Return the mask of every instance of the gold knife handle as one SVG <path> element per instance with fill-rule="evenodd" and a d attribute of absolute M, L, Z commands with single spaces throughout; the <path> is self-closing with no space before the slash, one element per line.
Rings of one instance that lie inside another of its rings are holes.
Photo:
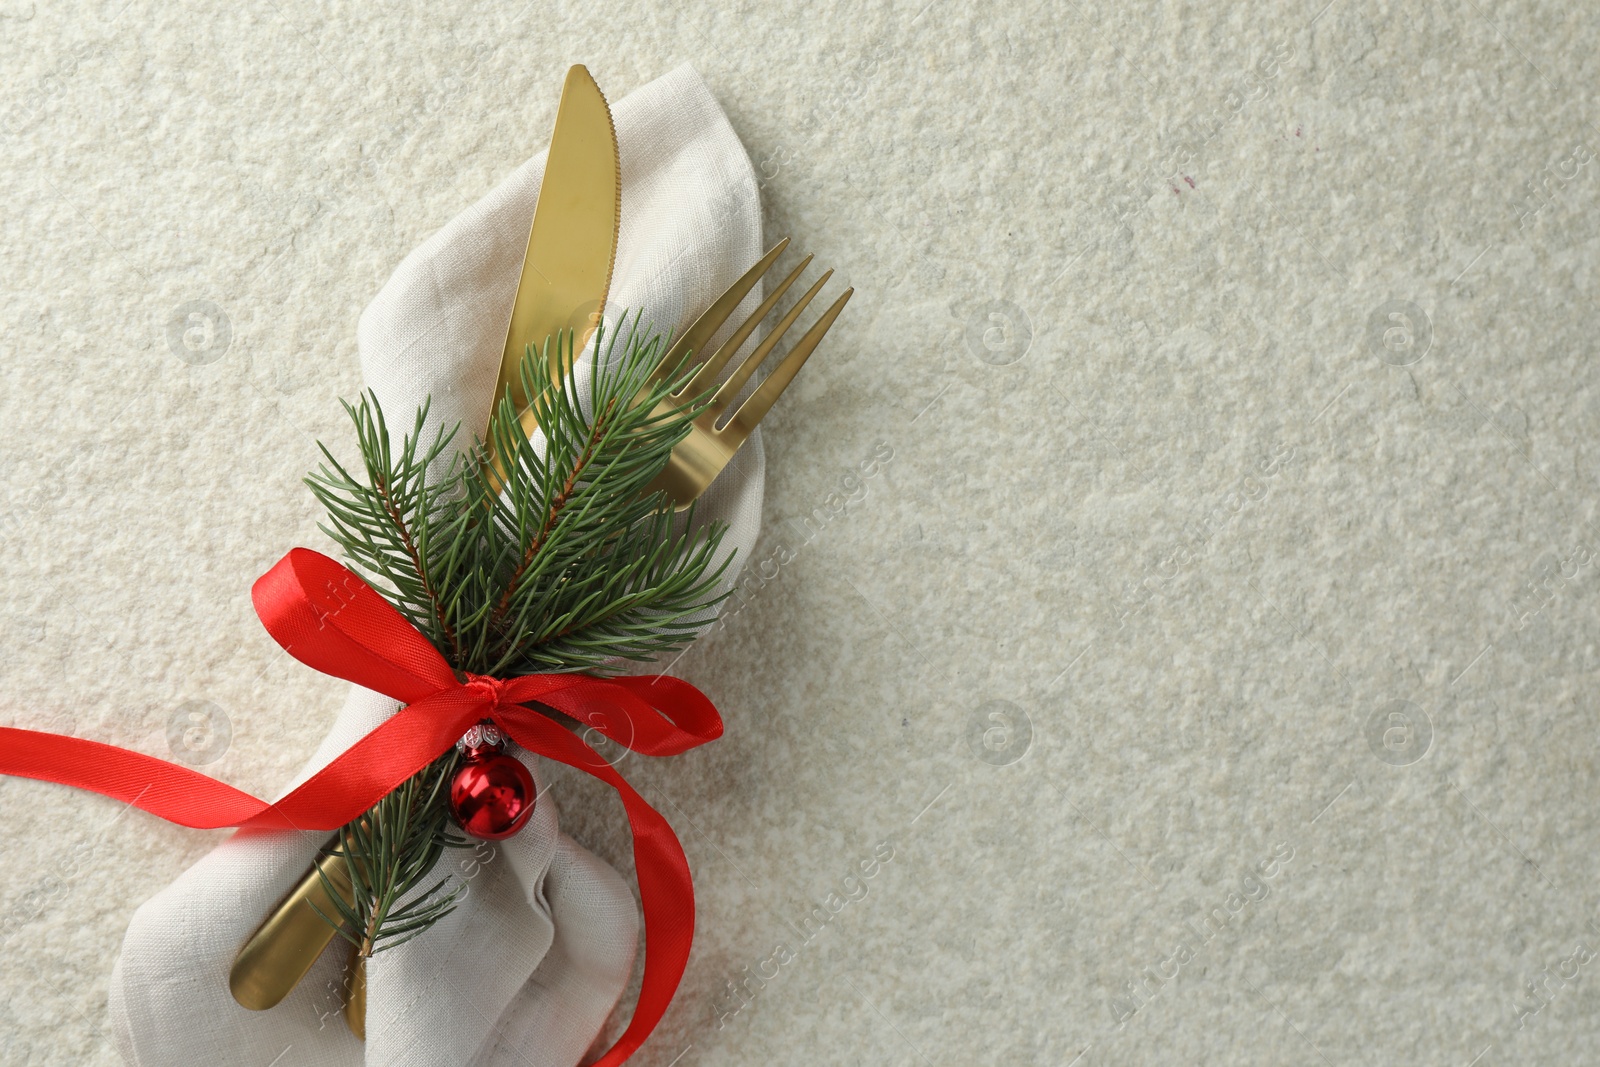
<path fill-rule="evenodd" d="M 348 865 L 342 854 L 324 854 L 241 948 L 230 970 L 229 985 L 235 1001 L 249 1010 L 267 1010 L 282 1001 L 305 976 L 335 934 L 334 928 L 315 910 L 337 919 L 340 911 L 319 874 L 320 870 L 348 905 L 355 901 Z"/>

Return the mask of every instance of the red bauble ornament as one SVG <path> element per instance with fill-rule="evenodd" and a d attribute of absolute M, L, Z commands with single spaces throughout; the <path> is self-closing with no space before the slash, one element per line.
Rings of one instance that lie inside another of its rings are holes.
<path fill-rule="evenodd" d="M 514 835 L 525 825 L 535 808 L 536 788 L 532 775 L 521 761 L 496 749 L 492 741 L 485 744 L 483 738 L 473 738 L 469 730 L 469 738 L 463 741 L 466 760 L 453 777 L 450 788 L 449 803 L 453 816 L 467 835 L 481 840 L 500 840 Z"/>

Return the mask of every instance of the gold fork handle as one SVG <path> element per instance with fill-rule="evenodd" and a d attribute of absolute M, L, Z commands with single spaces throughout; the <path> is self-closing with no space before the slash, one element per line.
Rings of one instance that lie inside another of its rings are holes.
<path fill-rule="evenodd" d="M 282 1001 L 303 978 L 335 935 L 335 930 L 316 910 L 336 919 L 340 912 L 318 872 L 322 873 L 348 904 L 353 904 L 354 896 L 347 862 L 342 855 L 324 854 L 243 946 L 231 967 L 229 982 L 233 997 L 241 1006 L 253 1010 L 267 1010 Z"/>
<path fill-rule="evenodd" d="M 348 1028 L 357 1039 L 364 1041 L 366 1034 L 366 960 L 361 958 L 353 948 L 351 958 L 347 968 L 346 997 L 344 1015 Z"/>

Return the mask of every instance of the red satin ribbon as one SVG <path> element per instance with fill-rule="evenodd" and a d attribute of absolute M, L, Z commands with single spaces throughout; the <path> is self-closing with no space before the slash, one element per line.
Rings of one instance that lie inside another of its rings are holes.
<path fill-rule="evenodd" d="M 525 749 L 580 769 L 617 789 L 629 818 L 645 925 L 645 965 L 638 1003 L 628 1028 L 594 1067 L 613 1067 L 624 1062 L 649 1036 L 673 997 L 687 963 L 696 916 L 688 860 L 671 826 L 592 747 L 545 715 L 521 705 L 534 702 L 557 709 L 634 752 L 654 756 L 675 755 L 720 737 L 723 725 L 712 703 L 692 684 L 669 676 L 601 678 L 580 674 L 541 674 L 502 679 L 470 675 L 462 682 L 425 637 L 354 573 L 318 552 L 294 548 L 253 586 L 252 601 L 267 630 L 292 656 L 308 666 L 400 700 L 406 706 L 278 802 L 269 804 L 189 768 L 94 741 L 0 727 L 0 773 L 61 783 L 114 797 L 178 825 L 199 828 L 239 827 L 329 831 L 344 826 L 453 745 L 470 725 L 489 718 Z"/>

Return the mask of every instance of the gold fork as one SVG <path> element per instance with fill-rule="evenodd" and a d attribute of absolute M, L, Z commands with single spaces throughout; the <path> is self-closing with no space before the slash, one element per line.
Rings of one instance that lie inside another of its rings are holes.
<path fill-rule="evenodd" d="M 665 491 L 676 510 L 683 510 L 700 496 L 748 438 L 820 342 L 854 292 L 848 288 L 807 331 L 770 374 L 720 428 L 717 424 L 734 400 L 831 276 L 832 270 L 823 273 L 713 395 L 710 405 L 693 423 L 690 434 L 674 448 L 668 465 L 646 492 Z M 328 876 L 328 882 L 348 903 L 353 901 L 347 861 L 339 854 L 324 854 L 238 952 L 230 972 L 230 987 L 238 1004 L 260 1011 L 278 1004 L 306 974 L 336 933 L 320 913 L 336 914 L 318 867 Z M 789 243 L 785 237 L 742 276 L 679 337 L 648 380 L 651 386 L 684 369 L 684 360 L 694 360 L 776 262 Z M 812 261 L 808 255 L 761 303 L 717 350 L 698 364 L 689 380 L 663 403 L 669 407 L 706 391 Z M 365 1035 L 365 961 L 353 957 L 345 1018 L 358 1037 Z"/>
<path fill-rule="evenodd" d="M 833 274 L 828 269 L 774 326 L 769 334 L 716 390 L 707 409 L 692 422 L 690 434 L 674 448 L 667 466 L 645 492 L 665 491 L 676 510 L 684 510 L 710 486 L 803 366 L 853 294 L 850 287 L 825 311 L 738 409 L 723 421 L 734 399 Z M 700 353 L 789 245 L 785 237 L 717 299 L 670 348 L 649 381 L 652 386 L 680 370 L 685 357 Z M 707 391 L 760 324 L 810 264 L 813 256 L 807 255 L 715 352 L 700 362 L 693 376 L 664 402 L 665 407 Z"/>

